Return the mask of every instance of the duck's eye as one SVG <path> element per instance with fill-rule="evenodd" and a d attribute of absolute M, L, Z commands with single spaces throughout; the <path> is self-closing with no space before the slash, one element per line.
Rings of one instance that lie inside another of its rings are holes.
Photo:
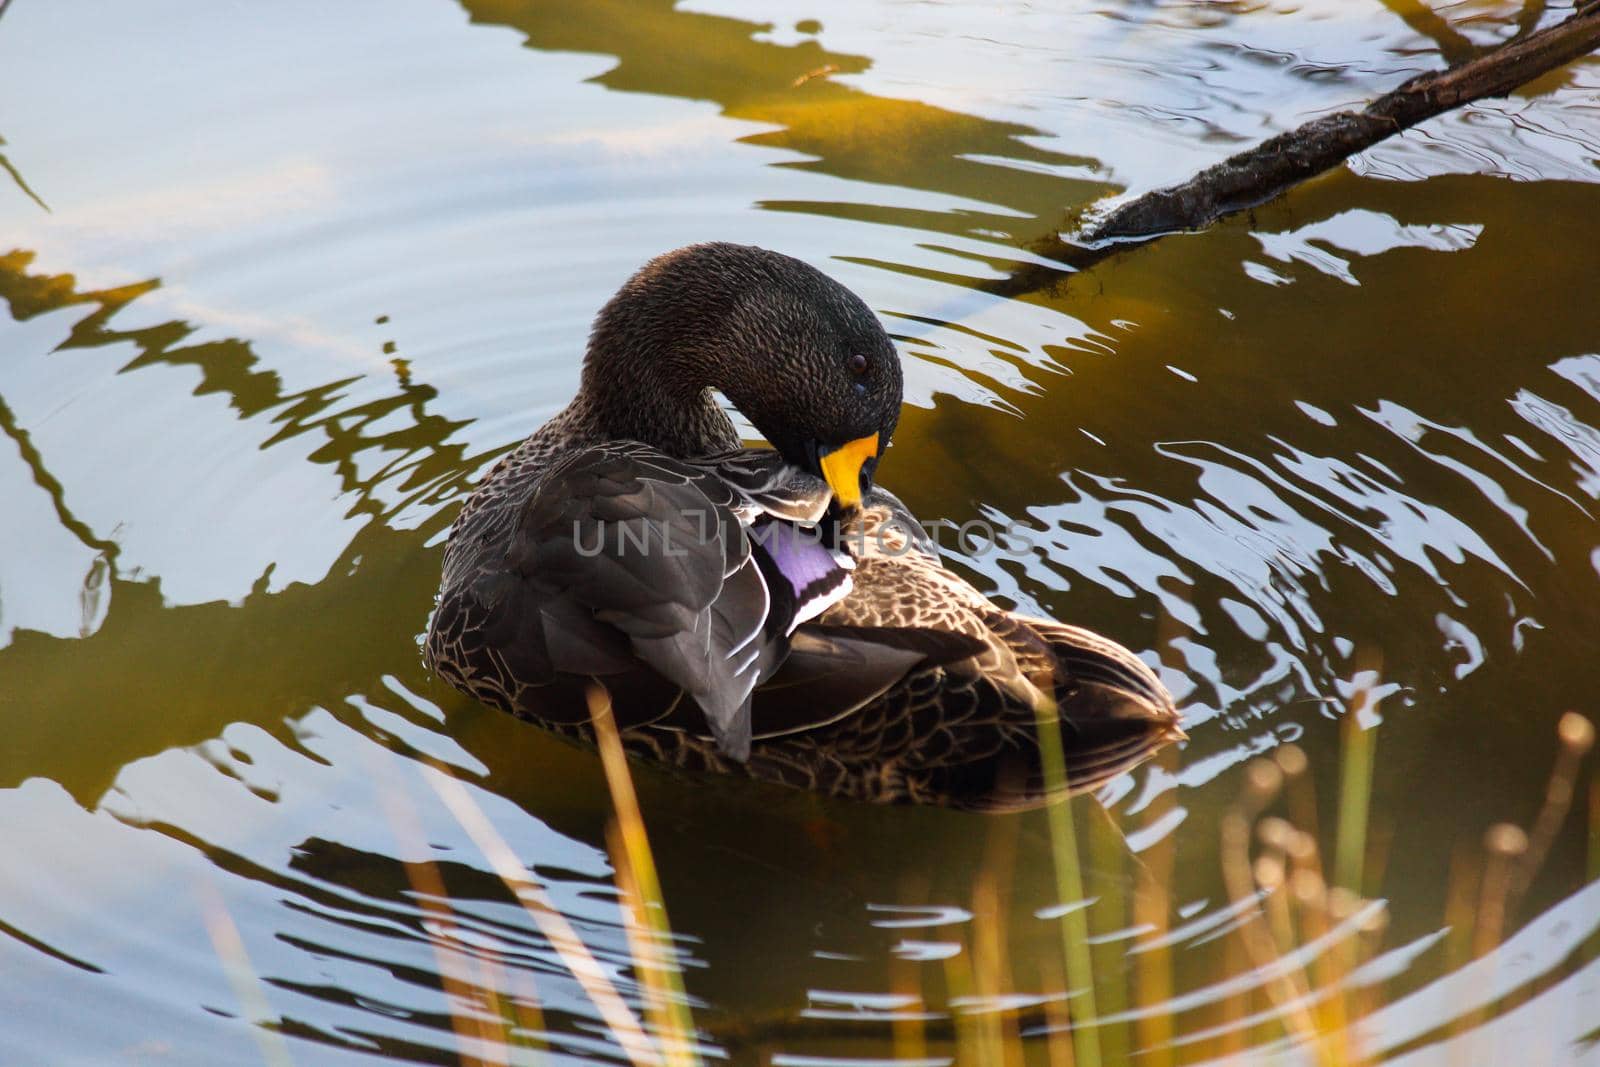
<path fill-rule="evenodd" d="M 857 353 L 849 356 L 847 360 L 847 366 L 851 373 L 859 376 L 865 373 L 867 366 L 867 360 L 864 355 Z"/>

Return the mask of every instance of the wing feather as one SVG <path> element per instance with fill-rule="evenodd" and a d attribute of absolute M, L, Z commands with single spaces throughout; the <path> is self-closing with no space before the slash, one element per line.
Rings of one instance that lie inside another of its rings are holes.
<path fill-rule="evenodd" d="M 696 699 L 720 748 L 733 759 L 747 759 L 750 740 L 750 694 L 783 658 L 784 642 L 768 632 L 773 598 L 735 508 L 740 495 L 712 469 L 679 461 L 638 443 L 612 443 L 579 450 L 550 472 L 520 511 L 507 555 L 509 574 L 535 590 L 547 616 L 571 619 L 575 611 L 618 634 L 632 654 Z M 546 641 L 553 670 L 581 674 L 597 664 L 610 664 L 617 648 L 578 627 Z"/>

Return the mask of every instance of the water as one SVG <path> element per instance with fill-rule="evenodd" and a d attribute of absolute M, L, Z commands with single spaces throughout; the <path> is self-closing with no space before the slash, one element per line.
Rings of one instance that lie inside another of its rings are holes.
<path fill-rule="evenodd" d="M 1492 822 L 1532 822 L 1554 759 L 1557 716 L 1595 708 L 1600 617 L 1600 337 L 1592 297 L 1600 266 L 1600 62 L 1581 62 L 1520 95 L 1436 120 L 1243 219 L 1107 261 L 1054 295 L 998 300 L 975 288 L 1097 196 L 1162 185 L 1305 117 L 1370 97 L 1515 23 L 1518 7 L 1462 3 L 1407 22 L 1377 4 L 1152 5 L 1129 1 L 1010 11 L 964 3 L 537 5 L 509 0 L 253 5 L 14 0 L 0 22 L 0 291 L 10 311 L 0 323 L 0 764 L 0 1063 L 371 1061 L 456 1062 L 471 986 L 541 1007 L 522 1027 L 558 1059 L 621 1058 L 588 997 L 429 783 L 427 765 L 451 768 L 620 987 L 638 998 L 604 837 L 611 806 L 595 757 L 457 696 L 425 675 L 417 657 L 450 518 L 475 476 L 570 396 L 589 317 L 636 265 L 665 248 L 718 237 L 806 257 L 861 293 L 901 342 L 909 406 L 880 477 L 924 517 L 1028 524 L 1034 551 L 953 559 L 997 598 L 1096 627 L 1144 651 L 1188 709 L 1191 742 L 1074 811 L 1085 846 L 1098 1001 L 1108 1052 L 1154 1063 L 1207 1061 L 1238 1047 L 1291 1063 L 1260 979 L 1240 952 L 1218 858 L 1218 830 L 1250 757 L 1292 740 L 1309 755 L 1325 851 L 1334 850 L 1343 717 L 1357 687 L 1376 683 L 1372 893 L 1389 904 L 1378 960 L 1339 984 L 1375 993 L 1367 1047 L 1406 1063 L 1593 1060 L 1599 914 L 1588 774 L 1502 949 L 1469 964 L 1446 897 Z M 740 1063 L 874 1062 L 897 1052 L 889 1017 L 921 1019 L 931 1063 L 959 1054 L 941 1034 L 998 1003 L 958 989 L 994 929 L 1005 948 L 1003 988 L 1036 1024 L 1061 997 L 1059 912 L 1043 819 L 858 806 L 640 768 L 637 779 L 702 1040 Z M 446 931 L 407 872 L 435 860 L 456 924 Z"/>

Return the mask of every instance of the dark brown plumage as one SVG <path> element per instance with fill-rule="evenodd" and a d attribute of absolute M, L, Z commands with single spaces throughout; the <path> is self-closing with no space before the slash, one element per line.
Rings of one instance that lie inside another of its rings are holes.
<path fill-rule="evenodd" d="M 439 675 L 482 701 L 582 739 L 590 730 L 583 690 L 592 678 L 606 684 L 629 751 L 688 769 L 733 772 L 847 797 L 988 809 L 1026 807 L 1047 795 L 1038 763 L 1037 708 L 1059 723 L 1073 790 L 1096 786 L 1181 735 L 1170 696 L 1148 668 L 1127 649 L 1090 631 L 1001 611 L 941 563 L 899 500 L 870 483 L 899 417 L 902 378 L 897 354 L 878 321 L 857 297 L 803 262 L 757 248 L 707 243 L 669 253 L 644 266 L 601 311 L 591 336 L 578 396 L 490 472 L 465 505 L 447 545 L 440 598 L 424 653 Z M 719 389 L 768 438 L 773 450 L 745 450 L 711 392 Z"/>

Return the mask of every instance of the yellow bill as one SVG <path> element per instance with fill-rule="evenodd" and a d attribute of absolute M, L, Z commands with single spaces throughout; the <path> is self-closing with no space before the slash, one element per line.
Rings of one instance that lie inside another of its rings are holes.
<path fill-rule="evenodd" d="M 878 454 L 878 434 L 874 434 L 851 441 L 821 456 L 820 464 L 823 475 L 842 506 L 849 508 L 859 506 L 862 498 L 860 476 L 863 465 Z"/>

